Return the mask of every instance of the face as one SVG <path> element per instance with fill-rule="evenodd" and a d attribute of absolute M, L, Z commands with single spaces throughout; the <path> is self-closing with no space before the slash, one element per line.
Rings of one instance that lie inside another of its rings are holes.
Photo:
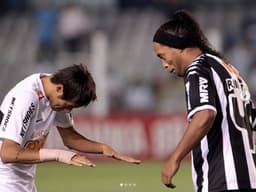
<path fill-rule="evenodd" d="M 56 85 L 56 86 L 54 90 L 49 98 L 50 103 L 51 107 L 54 111 L 60 111 L 69 112 L 74 108 L 78 107 L 73 103 L 66 100 L 62 99 L 63 91 L 63 86 L 61 85 Z"/>
<path fill-rule="evenodd" d="M 184 71 L 182 65 L 180 61 L 181 60 L 181 56 L 182 50 L 173 48 L 154 42 L 153 43 L 153 48 L 157 56 L 160 58 L 162 66 L 170 72 L 175 74 L 178 76 L 184 76 Z"/>

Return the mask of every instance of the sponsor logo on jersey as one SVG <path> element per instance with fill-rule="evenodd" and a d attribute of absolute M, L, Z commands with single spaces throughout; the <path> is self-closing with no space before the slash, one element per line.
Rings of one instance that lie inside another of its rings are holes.
<path fill-rule="evenodd" d="M 42 148 L 43 148 L 44 145 L 49 132 L 48 130 L 40 130 L 35 132 L 34 132 L 31 137 L 31 140 L 27 141 L 25 145 L 23 146 L 27 149 L 34 150 L 38 150 Z"/>
<path fill-rule="evenodd" d="M 239 87 L 238 82 L 234 79 L 233 79 L 229 78 L 231 79 L 226 79 L 226 82 L 228 91 L 232 91 L 237 88 Z"/>
<path fill-rule="evenodd" d="M 9 121 L 12 114 L 12 113 L 14 106 L 16 98 L 14 97 L 12 97 L 11 102 L 9 108 L 7 112 L 6 118 L 5 118 L 2 130 L 5 131 Z"/>
<path fill-rule="evenodd" d="M 35 112 L 35 107 L 34 103 L 31 103 L 29 108 L 28 111 L 27 111 L 25 116 L 23 120 L 23 123 L 20 135 L 23 137 L 25 134 L 26 130 L 27 130 L 30 119 L 32 117 L 34 110 Z"/>
<path fill-rule="evenodd" d="M 208 89 L 208 80 L 202 77 L 199 77 L 199 89 L 200 103 L 205 103 L 209 102 L 209 97 L 207 87 Z"/>
<path fill-rule="evenodd" d="M 248 87 L 245 82 L 241 80 L 240 83 L 237 79 L 233 79 L 229 78 L 231 79 L 226 79 L 226 82 L 227 88 L 229 92 L 233 91 L 237 96 L 239 96 L 242 101 L 247 101 L 247 102 L 251 99 L 251 95 L 249 91 Z"/>

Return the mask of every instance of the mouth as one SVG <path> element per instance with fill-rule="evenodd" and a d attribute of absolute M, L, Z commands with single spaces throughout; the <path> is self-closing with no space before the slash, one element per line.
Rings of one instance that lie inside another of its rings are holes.
<path fill-rule="evenodd" d="M 174 71 L 176 70 L 171 70 L 168 72 L 176 77 L 180 77 L 180 75 L 176 72 Z"/>
<path fill-rule="evenodd" d="M 174 69 L 173 69 L 168 72 L 172 73 L 175 73 Z"/>
<path fill-rule="evenodd" d="M 52 110 L 59 112 L 63 110 L 62 108 L 58 107 L 52 107 Z"/>
<path fill-rule="evenodd" d="M 53 111 L 59 112 L 63 110 L 53 108 Z"/>

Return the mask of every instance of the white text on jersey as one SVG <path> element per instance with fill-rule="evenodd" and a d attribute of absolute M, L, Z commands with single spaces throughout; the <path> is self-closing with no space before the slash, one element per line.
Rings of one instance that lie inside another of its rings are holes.
<path fill-rule="evenodd" d="M 200 103 L 205 103 L 209 102 L 209 97 L 207 87 L 208 89 L 208 80 L 202 77 L 199 77 L 199 87 L 200 99 Z"/>

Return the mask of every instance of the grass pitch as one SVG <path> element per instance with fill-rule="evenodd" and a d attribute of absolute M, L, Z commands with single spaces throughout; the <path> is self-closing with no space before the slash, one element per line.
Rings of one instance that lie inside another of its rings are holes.
<path fill-rule="evenodd" d="M 97 166 L 94 168 L 69 166 L 59 163 L 47 163 L 38 165 L 36 181 L 38 192 L 110 192 L 163 192 L 167 191 L 182 192 L 193 192 L 193 189 L 191 175 L 191 168 L 189 163 L 183 163 L 181 166 L 179 171 L 173 180 L 177 187 L 173 190 L 166 188 L 161 182 L 161 169 L 164 162 L 144 162 L 140 165 L 134 165 L 113 160 L 109 162 L 95 161 Z"/>

